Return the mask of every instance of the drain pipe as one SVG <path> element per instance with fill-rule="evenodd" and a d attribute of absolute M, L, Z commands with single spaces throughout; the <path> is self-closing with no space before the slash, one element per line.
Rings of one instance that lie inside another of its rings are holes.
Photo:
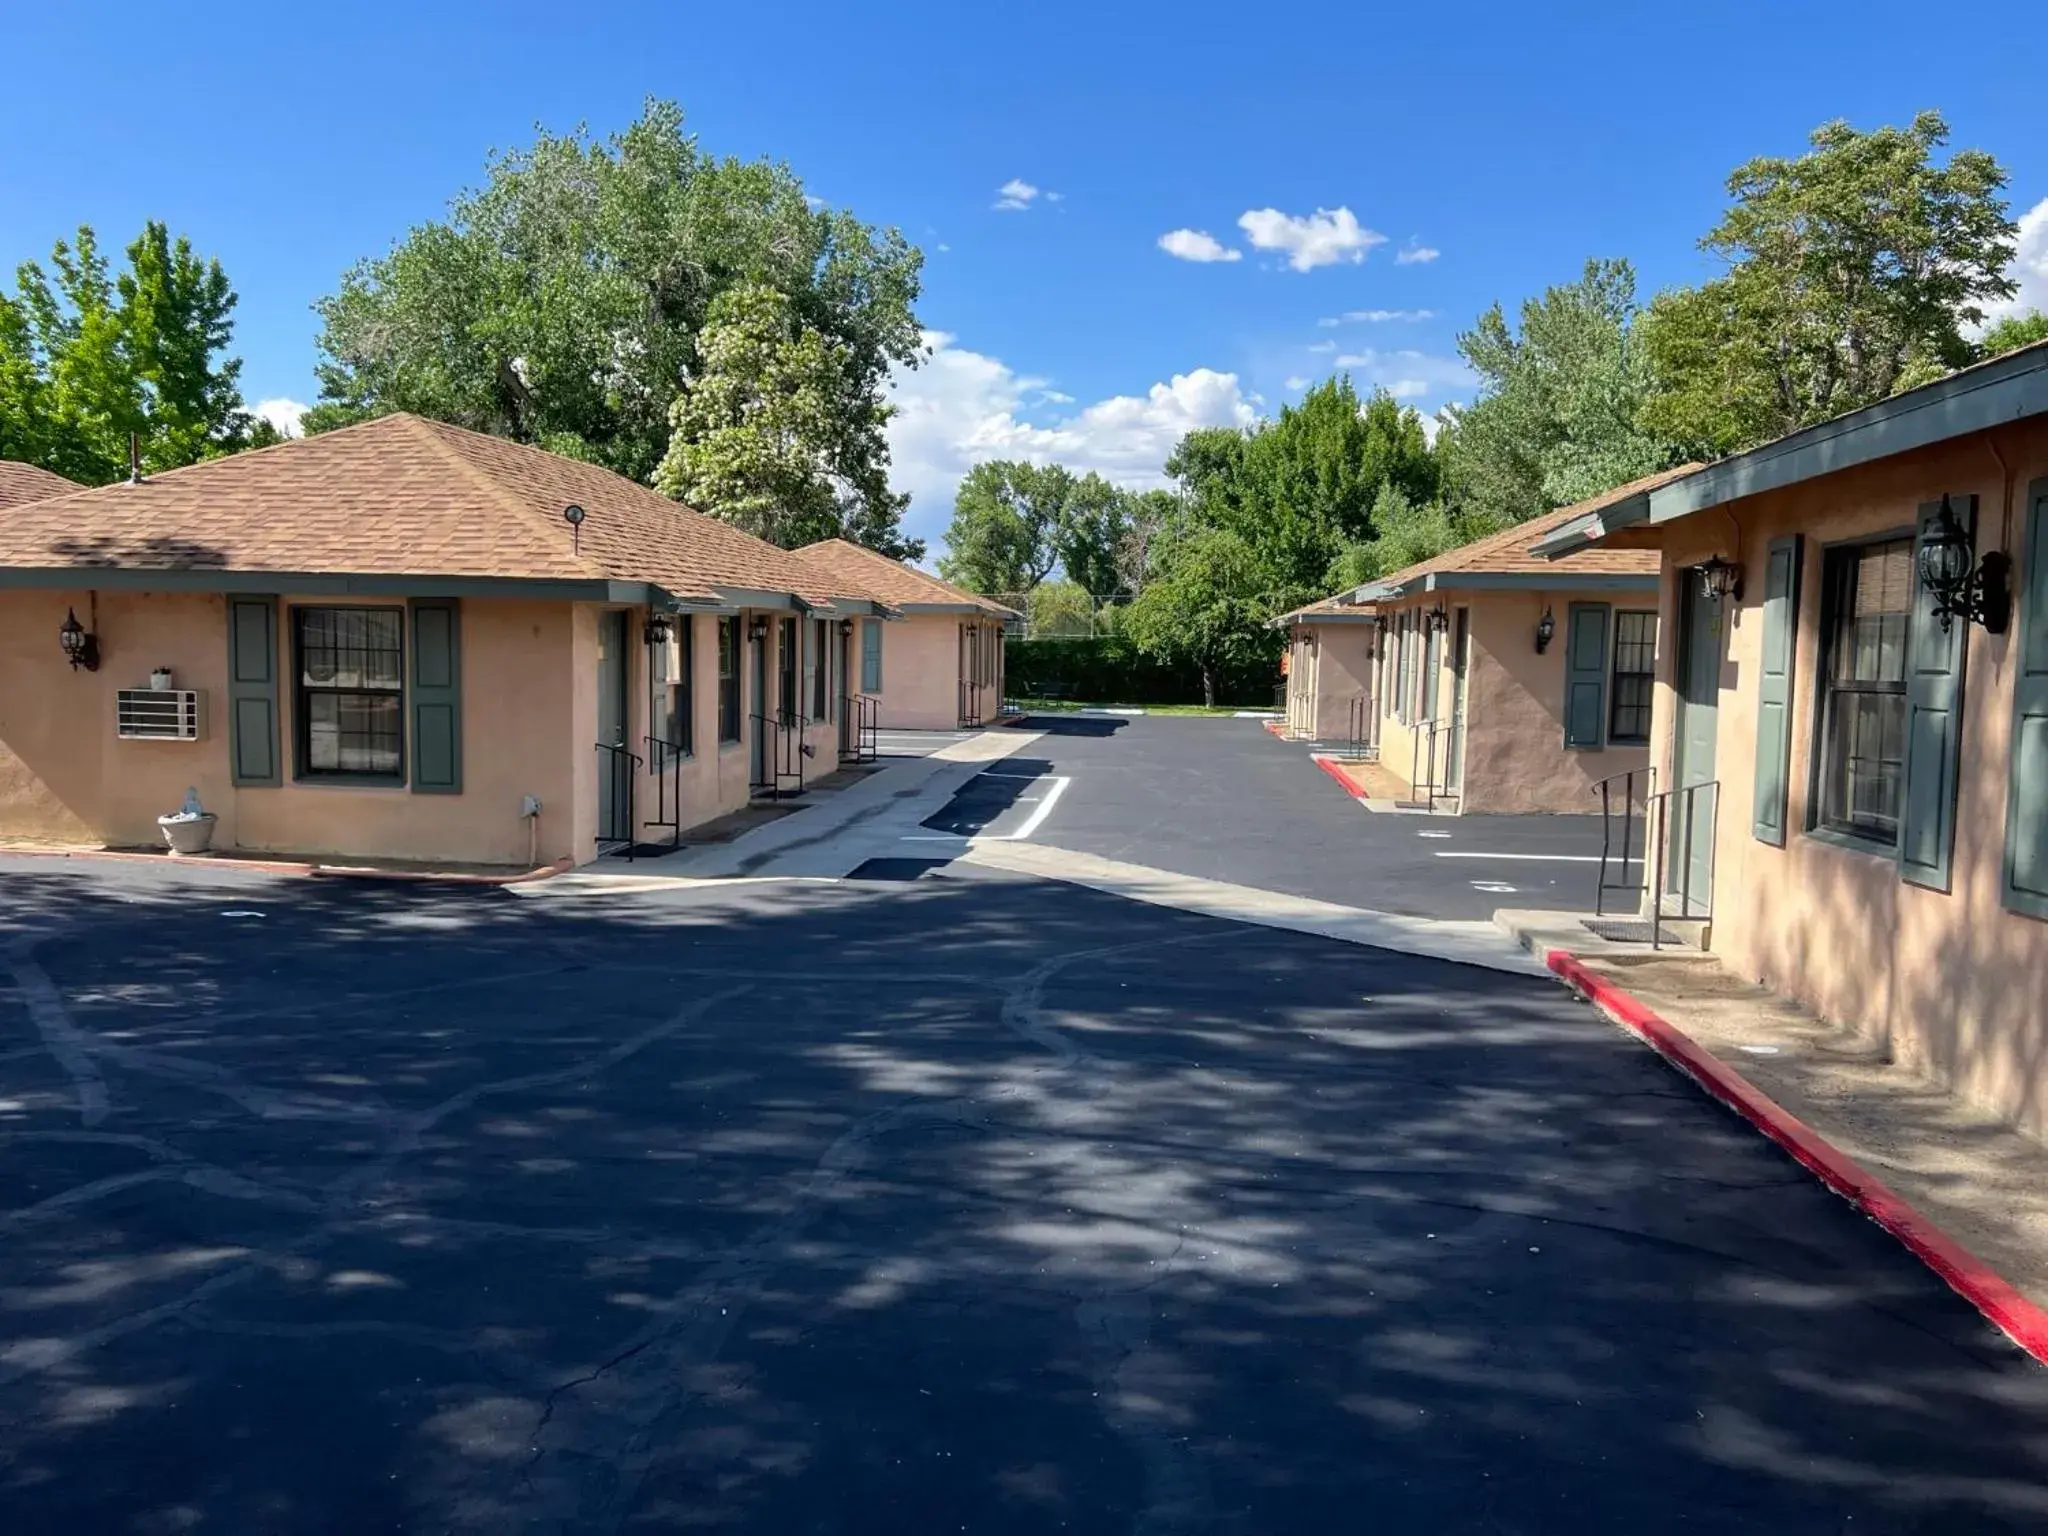
<path fill-rule="evenodd" d="M 542 801 L 537 795 L 527 794 L 522 800 L 520 815 L 527 822 L 529 829 L 529 868 L 538 868 L 540 863 L 538 853 L 539 846 L 538 837 L 539 819 L 542 808 Z"/>

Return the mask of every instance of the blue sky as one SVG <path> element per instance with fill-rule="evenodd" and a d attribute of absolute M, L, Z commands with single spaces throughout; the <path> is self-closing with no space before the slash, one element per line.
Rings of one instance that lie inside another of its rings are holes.
<path fill-rule="evenodd" d="M 308 307 L 355 257 L 377 252 L 479 177 L 487 149 L 526 141 L 535 123 L 617 128 L 652 94 L 678 98 L 707 149 L 788 159 L 815 194 L 903 230 L 929 253 L 922 319 L 936 336 L 933 362 L 900 382 L 896 456 L 917 531 L 936 536 L 957 474 L 980 456 L 1059 456 L 1139 483 L 1187 425 L 1253 418 L 1336 367 L 1400 390 L 1425 412 L 1470 396 L 1453 339 L 1481 308 L 1572 277 L 1589 254 L 1632 258 L 1647 291 L 1705 273 L 1694 243 L 1719 213 L 1727 170 L 1753 153 L 1796 153 L 1813 125 L 1837 115 L 1869 127 L 1939 106 L 1963 143 L 1992 150 L 2010 169 L 2015 213 L 2048 204 L 2048 153 L 2038 72 L 2048 28 L 2039 4 L 1978 3 L 1945 39 L 1939 9 L 1920 5 L 1290 5 L 891 5 L 472 4 L 275 8 L 225 24 L 169 28 L 161 5 L 30 6 L 0 0 L 10 65 L 0 111 L 0 263 L 45 254 L 52 239 L 87 221 L 113 244 L 157 216 L 222 258 L 241 295 L 237 338 L 249 400 L 312 400 L 315 323 Z M 2030 224 L 2032 301 L 2048 304 L 2048 208 Z M 1238 259 L 1185 261 L 1159 248 L 1173 231 L 1187 253 L 1204 233 Z"/>

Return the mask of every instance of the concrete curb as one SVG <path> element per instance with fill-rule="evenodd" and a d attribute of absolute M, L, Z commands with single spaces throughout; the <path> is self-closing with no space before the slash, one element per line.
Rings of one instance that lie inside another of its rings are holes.
<path fill-rule="evenodd" d="M 437 872 L 429 870 L 392 870 L 355 866 L 317 864 L 303 868 L 303 872 L 314 877 L 409 883 L 451 884 L 490 887 L 521 885 L 547 880 L 568 872 L 576 867 L 572 859 L 565 857 L 539 868 L 511 875 L 492 875 L 458 872 Z"/>
<path fill-rule="evenodd" d="M 1364 800 L 1366 797 L 1363 790 L 1346 777 L 1332 760 L 1322 755 L 1312 754 L 1312 759 L 1318 767 L 1332 778 L 1355 800 Z"/>
<path fill-rule="evenodd" d="M 1863 1167 L 1625 989 L 1586 966 L 1567 950 L 1546 948 L 1541 956 L 1547 968 L 1611 1019 L 1631 1031 L 1713 1097 L 1778 1144 L 1831 1189 L 1885 1229 L 2033 1359 L 2048 1365 L 2048 1311 L 2030 1300 L 2009 1281 Z"/>
<path fill-rule="evenodd" d="M 137 862 L 169 867 L 201 867 L 293 876 L 308 876 L 314 871 L 304 862 L 254 860 L 205 854 L 177 856 L 167 853 L 104 849 L 73 849 L 0 846 L 0 857 L 36 858 L 96 862 Z"/>

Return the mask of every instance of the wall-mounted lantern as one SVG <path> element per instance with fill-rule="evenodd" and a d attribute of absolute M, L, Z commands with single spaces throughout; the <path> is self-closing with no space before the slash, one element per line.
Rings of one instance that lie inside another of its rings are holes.
<path fill-rule="evenodd" d="M 1439 632 L 1445 631 L 1449 625 L 1449 614 L 1444 605 L 1440 602 L 1434 607 L 1423 614 L 1423 621 L 1426 628 Z"/>
<path fill-rule="evenodd" d="M 2005 633 L 2011 612 L 2010 558 L 2001 551 L 1987 552 L 1973 574 L 1974 552 L 1970 536 L 1955 517 L 1948 495 L 1943 496 L 1937 517 L 1921 541 L 1917 559 L 1919 577 L 1933 598 L 1933 611 L 1946 635 L 1957 617 L 1981 624 L 1989 634 Z"/>
<path fill-rule="evenodd" d="M 1555 637 L 1556 627 L 1553 612 L 1547 604 L 1535 627 L 1534 641 L 1536 653 L 1540 655 L 1545 653 Z"/>
<path fill-rule="evenodd" d="M 748 638 L 757 643 L 764 641 L 768 632 L 768 621 L 765 616 L 757 615 L 750 619 L 747 630 Z"/>
<path fill-rule="evenodd" d="M 842 639 L 850 639 L 854 632 L 855 622 L 851 617 L 840 619 L 838 627 Z"/>
<path fill-rule="evenodd" d="M 98 671 L 100 661 L 97 637 L 80 624 L 73 609 L 68 608 L 66 619 L 60 627 L 59 638 L 64 655 L 74 670 Z"/>
<path fill-rule="evenodd" d="M 1729 599 L 1740 600 L 1742 595 L 1742 566 L 1727 560 L 1717 554 L 1711 557 L 1697 568 L 1701 580 L 1703 593 L 1718 602 L 1724 602 Z"/>
<path fill-rule="evenodd" d="M 665 643 L 669 639 L 671 631 L 669 618 L 662 613 L 650 610 L 644 625 L 643 636 L 646 644 L 651 647 Z"/>

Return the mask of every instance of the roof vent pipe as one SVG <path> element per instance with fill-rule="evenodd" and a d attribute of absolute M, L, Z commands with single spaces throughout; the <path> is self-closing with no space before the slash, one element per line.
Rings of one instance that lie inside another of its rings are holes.
<path fill-rule="evenodd" d="M 131 431 L 129 438 L 130 471 L 128 479 L 128 484 L 135 485 L 143 483 L 138 434 Z"/>

